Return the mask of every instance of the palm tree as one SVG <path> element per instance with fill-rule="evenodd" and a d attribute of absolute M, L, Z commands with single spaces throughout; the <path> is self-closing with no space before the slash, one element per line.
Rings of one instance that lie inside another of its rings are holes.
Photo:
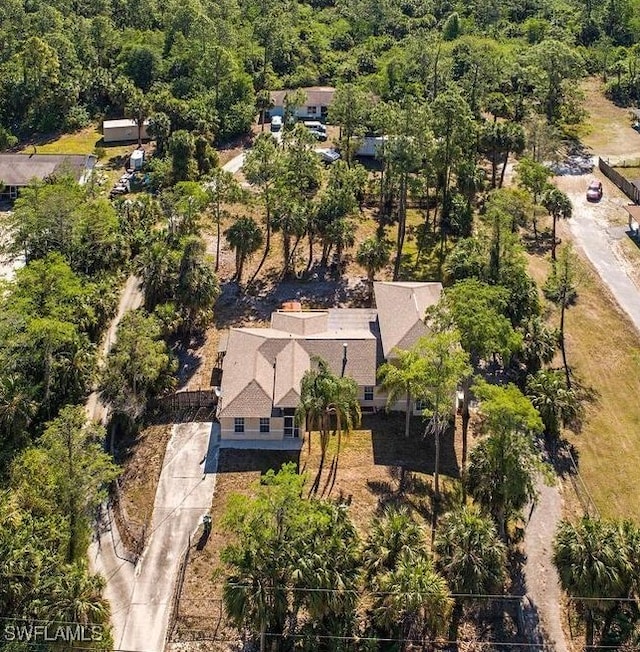
<path fill-rule="evenodd" d="M 471 453 L 467 481 L 469 490 L 472 496 L 488 509 L 497 522 L 501 538 L 507 541 L 506 523 L 508 518 L 521 509 L 536 496 L 535 477 L 541 463 L 530 438 L 523 434 L 506 430 L 492 433 L 478 444 Z"/>
<path fill-rule="evenodd" d="M 558 570 L 562 587 L 571 596 L 579 596 L 577 599 L 582 609 L 586 628 L 586 649 L 592 649 L 594 642 L 594 613 L 609 609 L 612 605 L 598 598 L 630 597 L 630 583 L 637 557 L 629 557 L 622 530 L 614 523 L 586 517 L 576 524 L 566 521 L 561 521 L 554 540 L 553 560 Z"/>
<path fill-rule="evenodd" d="M 32 390 L 28 389 L 17 375 L 9 375 L 0 378 L 0 432 L 2 440 L 1 450 L 9 454 L 26 443 L 27 435 L 26 430 L 34 417 L 37 409 Z"/>
<path fill-rule="evenodd" d="M 571 377 L 567 360 L 565 340 L 565 316 L 567 308 L 575 302 L 577 295 L 577 290 L 575 282 L 575 257 L 572 252 L 571 244 L 561 248 L 559 259 L 553 262 L 552 270 L 543 287 L 543 291 L 547 299 L 560 306 L 559 341 L 568 389 L 571 388 Z"/>
<path fill-rule="evenodd" d="M 186 241 L 179 269 L 176 297 L 183 319 L 183 331 L 187 334 L 191 333 L 195 328 L 204 328 L 211 318 L 213 307 L 220 293 L 218 281 L 207 260 L 205 243 L 201 238 L 192 236 Z"/>
<path fill-rule="evenodd" d="M 560 428 L 579 421 L 582 411 L 580 399 L 575 389 L 567 387 L 565 375 L 559 370 L 539 370 L 535 375 L 527 377 L 527 394 L 533 405 L 538 410 L 545 428 L 545 434 L 552 446 L 556 446 L 560 433 Z"/>
<path fill-rule="evenodd" d="M 380 577 L 396 568 L 401 557 L 412 556 L 418 558 L 426 556 L 426 538 L 423 529 L 415 522 L 406 506 L 386 506 L 381 515 L 374 517 L 362 554 L 362 562 L 367 582 L 370 586 L 377 587 Z"/>
<path fill-rule="evenodd" d="M 335 376 L 325 361 L 315 356 L 312 360 L 318 368 L 306 370 L 301 382 L 300 400 L 296 410 L 296 419 L 299 424 L 306 424 L 309 449 L 312 430 L 317 430 L 320 435 L 321 456 L 317 475 L 311 489 L 311 493 L 317 493 L 324 464 L 331 431 L 338 435 L 337 450 L 332 471 L 334 482 L 336 475 L 342 435 L 349 432 L 360 423 L 361 417 L 357 386 L 353 379 Z"/>
<path fill-rule="evenodd" d="M 415 347 L 420 357 L 423 377 L 423 392 L 428 406 L 423 415 L 427 420 L 425 434 L 434 434 L 435 442 L 434 484 L 435 501 L 433 521 L 433 533 L 437 519 L 437 507 L 440 497 L 439 482 L 440 438 L 445 431 L 451 417 L 455 392 L 460 381 L 471 373 L 468 353 L 462 349 L 459 334 L 455 331 L 451 330 L 433 334 L 419 339 Z"/>
<path fill-rule="evenodd" d="M 106 581 L 99 575 L 90 575 L 81 563 L 80 565 L 64 567 L 62 573 L 56 577 L 52 578 L 53 582 L 48 598 L 50 602 L 47 608 L 48 617 L 54 622 L 72 622 L 87 626 L 108 624 L 110 613 L 109 604 L 102 594 Z"/>
<path fill-rule="evenodd" d="M 500 589 L 506 577 L 507 551 L 506 547 L 499 538 L 493 522 L 488 518 L 484 517 L 475 506 L 464 506 L 453 512 L 450 512 L 443 517 L 435 545 L 437 556 L 436 566 L 446 578 L 454 594 L 490 594 Z M 463 604 L 461 597 L 456 597 L 449 639 L 456 640 L 459 621 L 462 614 Z"/>
<path fill-rule="evenodd" d="M 369 285 L 370 300 L 373 300 L 373 286 L 375 274 L 389 264 L 393 245 L 390 241 L 384 238 L 374 237 L 370 237 L 362 242 L 357 251 L 356 258 L 358 263 L 367 270 L 367 277 Z"/>
<path fill-rule="evenodd" d="M 381 578 L 380 585 L 381 590 L 374 602 L 373 612 L 375 622 L 396 637 L 400 637 L 400 651 L 406 650 L 406 640 L 431 639 L 443 631 L 449 617 L 453 602 L 450 596 L 446 580 L 434 570 L 432 563 L 427 557 L 416 558 L 410 555 L 402 554 L 395 569 Z"/>
<path fill-rule="evenodd" d="M 572 217 L 572 203 L 568 196 L 563 192 L 557 188 L 551 186 L 543 195 L 541 203 L 552 218 L 552 242 L 551 257 L 554 262 L 556 259 L 556 227 L 558 219 L 568 219 Z"/>
<path fill-rule="evenodd" d="M 240 285 L 242 278 L 242 274 L 246 260 L 262 246 L 263 240 L 263 235 L 260 228 L 254 219 L 248 216 L 244 216 L 238 218 L 224 233 L 225 236 L 231 248 L 235 251 L 236 261 L 236 270 L 235 278 Z"/>
<path fill-rule="evenodd" d="M 149 246 L 144 248 L 136 263 L 136 272 L 141 277 L 144 290 L 146 311 L 151 311 L 159 304 L 164 302 L 170 298 L 177 278 L 176 272 L 177 264 L 176 258 L 164 240 L 156 240 Z"/>
<path fill-rule="evenodd" d="M 305 234 L 307 229 L 307 216 L 308 210 L 306 202 L 301 202 L 285 200 L 274 210 L 273 219 L 273 230 L 281 232 L 283 244 L 283 266 L 282 277 L 286 278 L 292 271 L 295 275 L 294 253 L 300 240 Z M 291 245 L 292 238 L 294 238 L 294 243 L 293 248 Z"/>
<path fill-rule="evenodd" d="M 408 438 L 410 434 L 410 423 L 413 400 L 423 394 L 425 385 L 424 365 L 416 350 L 406 350 L 394 349 L 394 358 L 389 362 L 384 363 L 378 370 L 378 378 L 382 388 L 388 392 L 387 399 L 387 406 L 391 406 L 395 402 L 404 397 L 405 401 L 405 437 Z"/>

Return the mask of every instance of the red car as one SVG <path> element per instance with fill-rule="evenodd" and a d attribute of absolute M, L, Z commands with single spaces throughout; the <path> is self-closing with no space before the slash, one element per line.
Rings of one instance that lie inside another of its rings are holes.
<path fill-rule="evenodd" d="M 597 202 L 602 198 L 603 194 L 603 189 L 602 182 L 598 180 L 592 180 L 589 185 L 586 193 L 586 197 L 588 201 L 592 201 Z"/>

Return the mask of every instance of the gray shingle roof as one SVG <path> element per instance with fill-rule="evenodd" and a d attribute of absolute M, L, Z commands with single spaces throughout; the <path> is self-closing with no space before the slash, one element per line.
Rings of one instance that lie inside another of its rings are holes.
<path fill-rule="evenodd" d="M 315 86 L 300 89 L 305 92 L 306 98 L 305 106 L 329 106 L 333 100 L 335 92 L 335 88 L 326 86 Z M 285 94 L 295 92 L 290 89 L 283 89 L 285 90 L 271 91 L 270 96 L 274 106 L 279 107 L 284 105 Z"/>
<path fill-rule="evenodd" d="M 327 311 L 274 312 L 270 328 L 234 328 L 230 330 L 223 365 L 219 417 L 269 417 L 274 407 L 293 408 L 298 404 L 301 378 L 311 365 L 311 358 L 318 356 L 325 360 L 334 373 L 341 375 L 346 344 L 346 361 L 344 375 L 353 378 L 359 386 L 375 386 L 377 365 L 381 362 L 381 347 L 386 358 L 394 347 L 409 348 L 427 329 L 422 320 L 427 307 L 438 302 L 442 288 L 441 283 L 393 283 L 381 282 L 374 285 L 378 309 L 331 309 Z"/>
<path fill-rule="evenodd" d="M 393 282 L 375 282 L 374 289 L 384 357 L 388 358 L 394 348 L 410 348 L 420 336 L 427 333 L 427 328 L 423 322 L 426 308 L 438 302 L 442 289 L 441 283 Z"/>
<path fill-rule="evenodd" d="M 0 180 L 7 186 L 22 187 L 28 185 L 34 179 L 43 180 L 57 173 L 66 172 L 72 174 L 78 181 L 89 170 L 93 168 L 97 159 L 94 155 L 22 154 L 13 154 L 5 153 L 0 155 Z"/>

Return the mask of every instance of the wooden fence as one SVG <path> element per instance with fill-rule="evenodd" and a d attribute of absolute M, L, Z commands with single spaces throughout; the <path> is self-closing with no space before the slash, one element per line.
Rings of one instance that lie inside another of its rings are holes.
<path fill-rule="evenodd" d="M 118 478 L 111 484 L 110 493 L 110 503 L 115 521 L 120 537 L 121 541 L 126 553 L 131 558 L 128 560 L 135 564 L 142 553 L 144 549 L 146 538 L 146 526 L 136 524 L 128 517 L 122 496 Z"/>
<path fill-rule="evenodd" d="M 598 166 L 601 172 L 609 179 L 636 204 L 640 204 L 640 189 L 635 186 L 627 179 L 600 157 L 598 160 Z"/>
<path fill-rule="evenodd" d="M 159 408 L 173 412 L 178 411 L 205 408 L 213 409 L 217 406 L 218 398 L 214 389 L 208 389 L 204 390 L 181 391 L 159 399 L 157 405 Z"/>

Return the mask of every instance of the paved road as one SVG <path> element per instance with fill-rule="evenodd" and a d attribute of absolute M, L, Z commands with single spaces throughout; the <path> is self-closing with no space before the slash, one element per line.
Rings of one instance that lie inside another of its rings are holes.
<path fill-rule="evenodd" d="M 616 218 L 627 219 L 625 207 L 630 201 L 611 183 L 603 179 L 605 191 L 603 199 L 598 203 L 586 202 L 585 191 L 591 176 L 603 177 L 597 171 L 592 175 L 587 175 L 555 178 L 557 185 L 568 194 L 572 201 L 575 215 L 568 222 L 574 240 L 583 250 L 603 281 L 608 287 L 622 309 L 626 312 L 638 331 L 640 332 L 640 289 L 629 275 L 626 263 L 616 253 L 615 241 L 627 237 L 624 227 L 611 225 L 610 219 Z"/>
<path fill-rule="evenodd" d="M 134 652 L 160 652 L 164 649 L 172 598 L 180 560 L 189 538 L 197 529 L 203 515 L 209 512 L 215 486 L 215 472 L 217 468 L 217 435 L 212 436 L 212 423 L 175 424 L 166 452 L 155 500 L 150 534 L 143 554 L 134 568 L 115 554 L 113 539 L 103 535 L 100 546 L 95 540 L 90 548 L 91 565 L 108 579 L 105 594 L 112 607 L 112 617 L 114 648 Z"/>
<path fill-rule="evenodd" d="M 245 152 L 242 153 L 233 158 L 221 167 L 224 170 L 230 172 L 234 174 L 240 171 L 244 163 L 245 156 Z"/>

